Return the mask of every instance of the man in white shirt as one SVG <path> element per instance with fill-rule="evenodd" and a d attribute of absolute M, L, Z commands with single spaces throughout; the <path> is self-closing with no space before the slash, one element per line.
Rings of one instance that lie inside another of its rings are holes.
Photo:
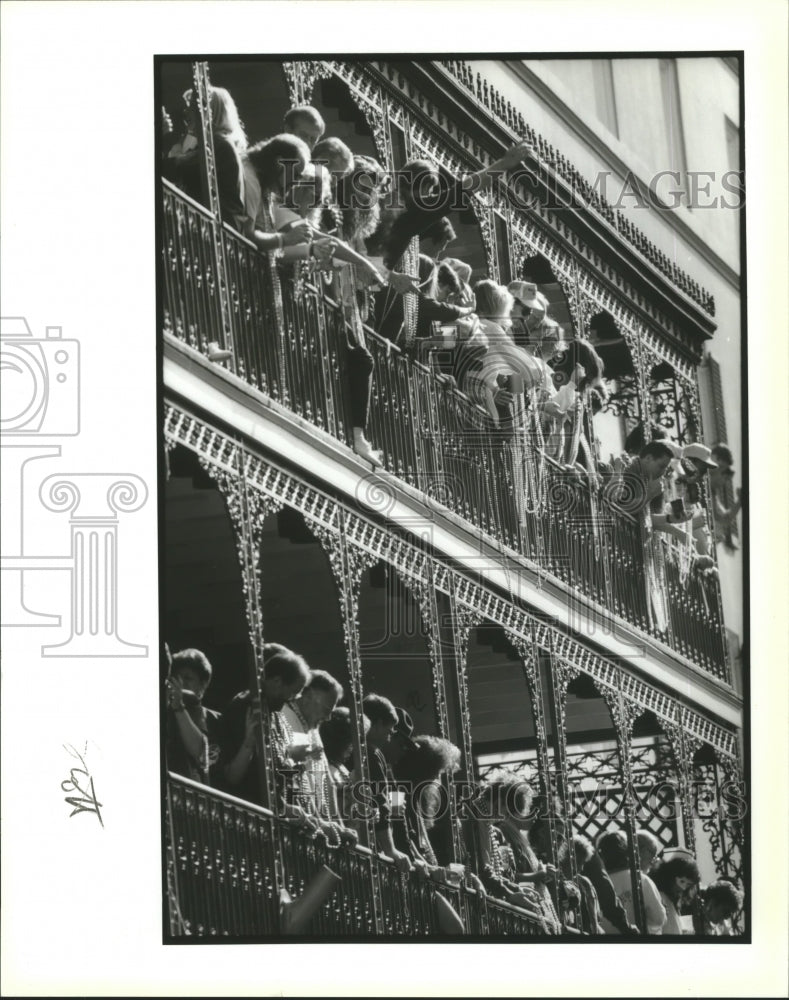
<path fill-rule="evenodd" d="M 334 819 L 338 816 L 329 769 L 319 730 L 320 724 L 329 719 L 334 708 L 343 695 L 342 686 L 324 670 L 312 670 L 309 679 L 300 696 L 286 704 L 282 710 L 283 727 L 290 741 L 287 752 L 289 758 L 303 767 L 300 785 L 306 811 L 323 818 Z"/>

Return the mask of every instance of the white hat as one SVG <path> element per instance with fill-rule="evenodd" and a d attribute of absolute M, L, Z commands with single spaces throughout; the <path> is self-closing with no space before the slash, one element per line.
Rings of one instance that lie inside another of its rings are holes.
<path fill-rule="evenodd" d="M 546 310 L 548 303 L 546 298 L 538 290 L 536 284 L 530 282 L 518 281 L 511 281 L 507 287 L 509 292 L 524 306 L 531 309 L 539 309 Z"/>
<path fill-rule="evenodd" d="M 682 453 L 682 459 L 694 459 L 700 461 L 709 468 L 718 468 L 717 463 L 712 460 L 711 455 L 711 450 L 703 444 L 697 443 L 684 446 Z"/>

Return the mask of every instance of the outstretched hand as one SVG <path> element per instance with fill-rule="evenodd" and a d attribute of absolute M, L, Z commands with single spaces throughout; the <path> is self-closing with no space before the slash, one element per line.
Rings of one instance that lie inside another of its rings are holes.
<path fill-rule="evenodd" d="M 417 291 L 416 279 L 409 275 L 398 272 L 390 272 L 388 281 L 389 285 L 397 294 L 403 294 Z"/>
<path fill-rule="evenodd" d="M 498 164 L 501 169 L 510 169 L 523 161 L 533 150 L 532 145 L 526 141 L 522 141 L 507 151 L 501 159 Z"/>
<path fill-rule="evenodd" d="M 301 220 L 295 223 L 284 232 L 280 234 L 282 241 L 282 246 L 287 247 L 306 243 L 310 241 L 312 230 L 306 220 Z"/>

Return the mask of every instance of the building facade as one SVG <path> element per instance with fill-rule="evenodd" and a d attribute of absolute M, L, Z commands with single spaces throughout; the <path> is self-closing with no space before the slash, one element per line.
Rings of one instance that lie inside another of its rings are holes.
<path fill-rule="evenodd" d="M 361 703 L 372 690 L 408 710 L 418 733 L 442 736 L 460 749 L 460 767 L 444 781 L 454 861 L 472 872 L 476 863 L 462 840 L 465 792 L 496 768 L 517 772 L 554 808 L 548 810 L 549 853 L 558 865 L 567 828 L 592 839 L 615 828 L 626 833 L 636 923 L 645 931 L 636 831 L 648 828 L 665 848 L 693 852 L 705 882 L 748 880 L 742 690 L 726 624 L 742 635 L 737 556 L 720 555 L 717 571 L 698 572 L 686 548 L 651 530 L 642 510 L 611 489 L 610 462 L 636 425 L 661 425 L 678 444 L 728 442 L 740 456 L 738 395 L 721 423 L 720 385 L 736 381 L 740 344 L 738 210 L 672 209 L 659 169 L 679 172 L 682 198 L 694 202 L 687 171 L 718 170 L 720 153 L 734 157 L 740 88 L 727 60 L 558 61 L 554 62 L 216 60 L 158 62 L 159 104 L 175 110 L 185 89 L 194 89 L 201 114 L 200 134 L 210 137 L 209 86 L 228 88 L 253 139 L 277 134 L 287 108 L 310 104 L 321 112 L 329 134 L 395 172 L 416 158 L 431 160 L 448 179 L 476 172 L 523 138 L 532 148 L 522 168 L 478 191 L 450 215 L 456 238 L 447 252 L 469 264 L 474 279 L 537 284 L 566 337 L 588 339 L 604 362 L 608 396 L 600 412 L 583 411 L 592 467 L 580 476 L 553 459 L 532 434 L 518 444 L 485 430 L 476 405 L 442 374 L 435 356 L 382 338 L 371 316 L 365 336 L 374 364 L 369 437 L 384 458 L 377 470 L 353 453 L 343 346 L 348 316 L 318 272 L 298 269 L 293 277 L 222 220 L 212 143 L 207 141 L 204 205 L 162 179 L 159 221 L 163 405 L 162 634 L 172 650 L 199 647 L 215 667 L 207 702 L 219 709 L 241 689 L 261 701 L 265 642 L 283 643 L 343 684 L 362 776 L 369 776 Z M 260 806 L 165 769 L 164 826 L 168 936 L 263 938 L 283 934 L 282 896 L 307 899 L 324 864 L 340 877 L 339 887 L 316 905 L 301 933 L 318 936 L 433 936 L 442 933 L 438 896 L 449 902 L 474 937 L 536 937 L 555 931 L 524 909 L 481 893 L 467 874 L 449 882 L 402 874 L 374 850 L 373 817 L 361 819 L 357 846 L 306 833 L 279 809 L 271 716 L 264 710 L 258 748 Z M 700 79 L 720 97 L 719 148 L 705 138 L 710 120 L 698 96 Z M 566 861 L 569 882 L 578 879 L 572 850 Z M 587 934 L 582 918 L 570 916 L 563 923 Z M 710 380 L 710 356 L 722 374 Z"/>

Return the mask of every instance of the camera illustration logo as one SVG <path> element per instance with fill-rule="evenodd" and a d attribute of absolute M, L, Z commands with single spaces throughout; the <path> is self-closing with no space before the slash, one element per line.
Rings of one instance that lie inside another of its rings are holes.
<path fill-rule="evenodd" d="M 0 404 L 0 428 L 3 435 L 29 435 L 66 436 L 79 434 L 79 342 L 73 339 L 63 340 L 61 327 L 46 327 L 46 339 L 34 339 L 25 318 L 3 318 L 0 336 L 0 374 L 2 389 Z"/>
<path fill-rule="evenodd" d="M 61 457 L 61 445 L 48 440 L 80 434 L 80 346 L 77 340 L 63 338 L 61 327 L 47 327 L 45 338 L 34 337 L 24 317 L 0 319 L 0 444 L 3 464 L 2 543 L 0 570 L 3 627 L 60 627 L 62 617 L 29 608 L 24 597 L 27 575 L 68 571 L 70 575 L 70 636 L 61 643 L 41 646 L 45 657 L 134 657 L 147 655 L 147 646 L 124 641 L 117 635 L 117 591 L 119 514 L 138 511 L 147 501 L 147 484 L 134 474 L 82 472 L 38 475 L 38 488 L 31 487 L 40 467 L 30 463 Z M 25 529 L 36 502 L 40 511 L 69 512 L 70 550 L 65 554 L 31 554 Z"/>

